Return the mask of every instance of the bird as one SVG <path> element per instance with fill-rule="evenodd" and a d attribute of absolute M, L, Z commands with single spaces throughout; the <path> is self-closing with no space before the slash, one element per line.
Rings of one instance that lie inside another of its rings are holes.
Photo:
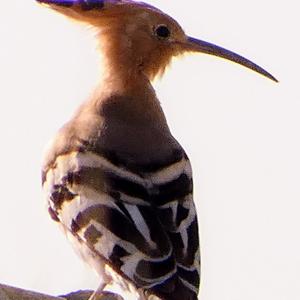
<path fill-rule="evenodd" d="M 154 6 L 141 2 L 128 0 L 36 0 L 41 4 L 73 20 L 95 28 L 105 72 L 98 87 L 54 137 L 46 153 L 42 169 L 42 183 L 50 216 L 62 229 L 82 259 L 94 269 L 99 276 L 99 286 L 90 299 L 96 299 L 96 294 L 109 287 L 116 287 L 128 295 L 127 299 L 194 300 L 198 298 L 200 282 L 200 250 L 197 215 L 193 194 L 193 183 L 191 163 L 185 151 L 171 133 L 164 113 L 152 84 L 155 78 L 162 75 L 174 57 L 187 53 L 202 53 L 217 56 L 244 66 L 272 80 L 277 81 L 269 72 L 242 56 L 214 44 L 188 36 L 176 20 Z"/>

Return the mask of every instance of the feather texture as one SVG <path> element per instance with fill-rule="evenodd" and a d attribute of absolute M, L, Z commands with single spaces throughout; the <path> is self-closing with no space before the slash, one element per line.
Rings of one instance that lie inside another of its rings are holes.
<path fill-rule="evenodd" d="M 100 261 L 125 278 L 139 290 L 147 291 L 148 295 L 153 294 L 164 299 L 184 299 L 195 299 L 198 292 L 200 261 L 196 212 L 192 198 L 192 177 L 190 163 L 183 151 L 179 148 L 174 155 L 166 161 L 174 161 L 149 172 L 144 172 L 150 167 L 144 166 L 136 173 L 119 166 L 121 162 L 116 162 L 104 156 L 88 151 L 74 151 L 57 157 L 53 166 L 47 170 L 45 176 L 44 188 L 48 199 L 49 209 L 55 220 L 60 222 L 66 230 L 87 246 L 90 251 L 95 254 L 91 262 L 92 266 L 98 271 Z M 113 276 L 109 271 L 105 274 L 108 279 Z"/>

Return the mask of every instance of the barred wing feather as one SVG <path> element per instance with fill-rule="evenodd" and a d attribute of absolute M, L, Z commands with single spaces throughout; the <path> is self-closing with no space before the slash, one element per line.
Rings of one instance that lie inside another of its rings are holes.
<path fill-rule="evenodd" d="M 44 188 L 47 194 L 50 214 L 57 221 L 82 244 L 93 257 L 91 264 L 98 271 L 108 265 L 117 273 L 133 284 L 136 288 L 144 290 L 147 296 L 153 294 L 164 300 L 197 299 L 200 263 L 197 221 L 195 208 L 192 198 L 192 182 L 190 164 L 185 154 L 178 161 L 152 172 L 137 173 L 115 164 L 103 156 L 90 152 L 79 152 L 75 151 L 58 157 L 52 167 L 47 169 L 45 173 Z M 112 274 L 105 274 L 106 278 Z"/>

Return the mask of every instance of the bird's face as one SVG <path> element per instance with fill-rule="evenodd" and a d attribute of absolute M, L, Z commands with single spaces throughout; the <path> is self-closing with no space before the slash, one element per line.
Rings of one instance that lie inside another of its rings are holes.
<path fill-rule="evenodd" d="M 101 38 L 102 48 L 106 56 L 110 58 L 110 63 L 119 64 L 120 68 L 123 66 L 134 71 L 143 72 L 148 78 L 152 79 L 157 75 L 162 74 L 166 67 L 173 57 L 188 52 L 198 52 L 218 56 L 237 63 L 253 70 L 275 81 L 277 80 L 269 73 L 257 65 L 245 58 L 237 54 L 216 45 L 187 36 L 179 24 L 173 19 L 156 8 L 145 3 L 128 0 L 36 0 L 39 2 L 48 5 L 55 10 L 77 21 L 83 22 L 99 29 Z"/>

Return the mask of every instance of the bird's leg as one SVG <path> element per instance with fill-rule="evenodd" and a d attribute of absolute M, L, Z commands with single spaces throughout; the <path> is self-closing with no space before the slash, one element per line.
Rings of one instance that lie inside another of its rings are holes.
<path fill-rule="evenodd" d="M 101 283 L 98 287 L 89 298 L 88 300 L 97 300 L 98 296 L 100 295 L 98 294 L 102 292 L 106 285 L 106 283 L 105 282 L 101 282 Z"/>
<path fill-rule="evenodd" d="M 125 300 L 120 295 L 110 292 L 103 292 L 104 287 L 105 289 L 106 284 L 104 283 L 102 283 L 93 293 L 89 298 L 88 300 Z M 144 300 L 144 298 L 141 298 L 141 300 Z"/>

